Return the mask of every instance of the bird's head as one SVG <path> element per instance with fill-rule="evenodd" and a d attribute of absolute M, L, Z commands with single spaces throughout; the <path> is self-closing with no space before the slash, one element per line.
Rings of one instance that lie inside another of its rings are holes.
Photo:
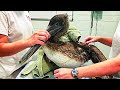
<path fill-rule="evenodd" d="M 64 13 L 66 14 L 58 14 L 54 16 L 51 18 L 47 28 L 47 30 L 51 35 L 51 38 L 48 40 L 51 42 L 57 42 L 58 39 L 66 33 L 69 27 L 69 25 L 68 14 Z M 51 33 L 52 33 L 53 34 L 51 34 Z"/>

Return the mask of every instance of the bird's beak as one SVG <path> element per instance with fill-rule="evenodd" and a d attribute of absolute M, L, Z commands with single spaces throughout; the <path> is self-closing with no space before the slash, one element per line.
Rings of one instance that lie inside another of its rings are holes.
<path fill-rule="evenodd" d="M 52 36 L 56 35 L 58 33 L 64 28 L 64 24 L 62 25 L 58 22 L 57 22 L 51 26 L 48 26 L 47 30 L 50 34 Z"/>

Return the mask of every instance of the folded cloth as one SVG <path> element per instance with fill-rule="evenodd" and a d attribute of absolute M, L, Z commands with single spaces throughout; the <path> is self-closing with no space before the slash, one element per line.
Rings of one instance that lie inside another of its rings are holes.
<path fill-rule="evenodd" d="M 81 36 L 80 32 L 75 26 L 71 25 L 68 30 L 66 34 L 65 35 L 60 37 L 58 41 L 59 42 L 65 42 L 70 41 L 79 42 L 79 40 Z"/>
<path fill-rule="evenodd" d="M 38 76 L 42 77 L 43 75 L 42 69 L 43 68 L 39 67 L 42 66 L 42 62 L 41 64 L 42 60 L 42 58 L 44 53 L 43 53 L 42 49 L 39 49 L 38 57 L 37 60 L 31 62 L 34 62 L 32 64 L 27 66 L 27 69 L 26 67 L 23 71 L 22 69 L 21 76 L 23 77 L 28 76 L 26 75 L 31 74 L 36 77 L 37 76 Z M 37 61 L 40 65 L 40 66 L 38 65 L 37 66 Z M 39 72 L 38 70 L 38 66 L 39 68 Z M 39 59 L 39 60 L 38 61 L 38 59 Z"/>
<path fill-rule="evenodd" d="M 38 56 L 37 60 L 33 61 L 32 60 L 32 64 L 30 61 L 30 64 L 29 64 L 22 70 L 20 74 L 21 74 L 20 77 L 24 78 L 28 77 L 27 80 L 28 78 L 41 79 L 48 78 L 50 74 L 51 75 L 52 75 L 54 74 L 48 71 L 50 71 L 54 68 L 57 67 L 51 63 L 47 61 L 43 58 L 44 53 L 41 47 L 38 52 L 39 52 L 38 55 Z"/>
<path fill-rule="evenodd" d="M 31 62 L 33 62 L 33 63 L 28 65 L 26 68 L 21 71 L 21 77 L 30 77 L 36 79 L 42 79 L 51 77 L 53 74 L 53 70 L 59 67 L 55 65 L 52 61 L 50 62 L 46 61 L 44 57 L 44 50 L 43 52 L 42 48 L 39 48 L 37 60 Z M 70 26 L 67 33 L 58 40 L 58 42 L 63 42 L 72 41 L 79 42 L 79 40 L 81 36 L 80 31 L 73 26 Z"/>

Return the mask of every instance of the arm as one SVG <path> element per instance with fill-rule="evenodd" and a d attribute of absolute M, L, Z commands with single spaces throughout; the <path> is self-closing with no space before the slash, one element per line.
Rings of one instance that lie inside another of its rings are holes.
<path fill-rule="evenodd" d="M 50 34 L 45 30 L 39 30 L 41 31 L 36 31 L 32 36 L 26 39 L 20 40 L 15 42 L 9 43 L 8 39 L 9 38 L 5 35 L 0 34 L 0 57 L 7 56 L 9 56 L 17 53 L 23 50 L 36 44 L 41 44 L 43 46 L 45 41 L 46 41 L 50 38 Z"/>
<path fill-rule="evenodd" d="M 112 38 L 106 38 L 102 37 L 97 41 L 99 42 L 106 45 L 111 47 L 112 43 Z"/>
<path fill-rule="evenodd" d="M 9 32 L 8 34 L 9 30 L 9 27 L 11 27 L 12 23 L 10 23 L 11 21 L 11 19 L 9 19 L 9 15 L 10 16 L 8 12 L 0 11 L 0 57 L 12 55 L 17 53 L 18 52 L 22 51 L 22 50 L 32 46 L 36 44 L 41 44 L 43 46 L 45 41 L 48 40 L 49 36 L 50 38 L 50 34 L 45 30 L 41 30 L 34 32 L 34 34 L 32 36 L 25 39 L 13 42 L 9 42 L 9 36 L 8 38 Z M 16 33 L 15 31 L 14 35 Z"/>
<path fill-rule="evenodd" d="M 78 70 L 78 76 L 79 78 L 86 77 L 96 77 L 101 76 L 108 75 L 119 72 L 120 70 L 120 55 L 116 56 L 118 57 L 112 58 L 111 59 L 98 63 L 87 66 L 75 68 Z M 54 76 L 58 78 L 59 79 L 73 79 L 72 75 L 71 74 L 71 70 L 73 69 L 65 68 L 59 68 L 61 69 L 56 69 L 54 72 Z"/>
<path fill-rule="evenodd" d="M 108 46 L 111 46 L 112 44 L 112 38 L 107 38 L 100 36 L 91 36 L 87 38 L 84 40 L 85 45 L 86 44 L 88 44 L 94 42 L 99 42 Z"/>
<path fill-rule="evenodd" d="M 78 73 L 78 77 L 92 77 L 101 76 L 108 75 L 119 72 L 120 70 L 120 54 L 118 57 L 110 59 L 111 60 L 108 60 L 98 63 L 92 65 L 79 68 L 77 68 L 78 72 L 81 72 L 79 73 Z"/>

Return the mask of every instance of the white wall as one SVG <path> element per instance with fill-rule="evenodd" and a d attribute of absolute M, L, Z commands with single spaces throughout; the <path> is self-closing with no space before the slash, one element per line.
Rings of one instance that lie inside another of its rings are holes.
<path fill-rule="evenodd" d="M 57 14 L 67 13 L 69 17 L 70 21 L 71 20 L 73 19 L 72 15 L 72 11 L 29 11 L 30 14 L 32 19 L 39 20 L 50 20 L 51 18 L 52 17 Z"/>

